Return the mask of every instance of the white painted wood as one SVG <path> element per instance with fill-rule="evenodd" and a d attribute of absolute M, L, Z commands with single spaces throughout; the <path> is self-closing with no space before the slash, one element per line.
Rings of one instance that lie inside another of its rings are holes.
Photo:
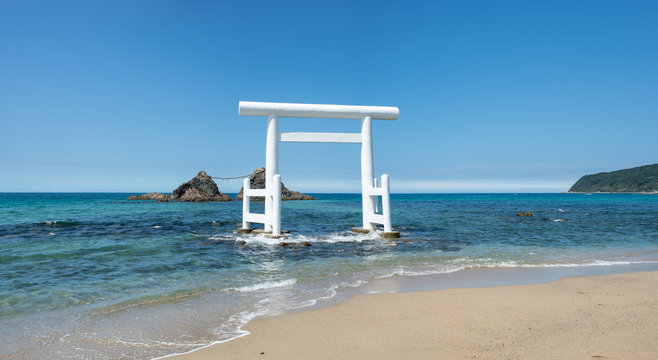
<path fill-rule="evenodd" d="M 281 132 L 281 142 L 306 142 L 329 143 L 361 143 L 361 133 L 329 133 L 307 132 Z"/>
<path fill-rule="evenodd" d="M 282 103 L 239 101 L 239 115 L 256 116 L 266 116 L 275 115 L 279 117 L 321 118 L 350 119 L 361 119 L 367 116 L 372 119 L 385 120 L 397 120 L 399 112 L 398 107 L 370 106 L 338 105 L 316 104 Z"/>
<path fill-rule="evenodd" d="M 369 214 L 369 224 L 371 228 L 373 227 L 372 224 L 384 224 L 385 219 L 383 215 L 377 214 Z"/>
<path fill-rule="evenodd" d="M 247 214 L 249 214 L 250 210 L 250 195 L 249 197 L 250 189 L 250 180 L 251 179 L 247 178 L 243 180 L 243 208 L 242 227 L 243 229 L 247 229 L 251 226 L 247 220 Z"/>
<path fill-rule="evenodd" d="M 251 213 L 247 213 L 246 220 L 249 222 L 261 223 L 266 224 L 268 221 L 267 215 L 265 214 Z"/>
<path fill-rule="evenodd" d="M 374 172 L 372 137 L 372 120 L 368 115 L 361 120 L 361 164 L 362 186 L 362 219 L 364 229 L 375 230 L 368 218 L 368 214 L 374 214 L 375 210 L 375 205 L 372 198 L 368 193 L 371 188 L 373 188 Z"/>
<path fill-rule="evenodd" d="M 279 148 L 280 136 L 278 122 L 278 116 L 270 114 L 268 114 L 268 122 L 266 144 L 266 163 L 265 186 L 268 196 L 265 197 L 265 214 L 268 214 L 268 219 L 272 219 L 273 207 L 271 195 L 275 192 L 280 193 L 280 188 L 278 189 L 272 187 L 274 174 L 275 175 L 279 173 L 278 167 L 279 163 Z M 269 222 L 265 224 L 265 230 L 271 231 L 273 224 Z"/>
<path fill-rule="evenodd" d="M 384 195 L 384 191 L 383 188 L 376 188 L 372 187 L 367 190 L 366 191 L 367 194 L 371 196 L 380 196 Z"/>
<path fill-rule="evenodd" d="M 247 195 L 250 197 L 263 197 L 267 196 L 267 189 L 249 189 L 248 191 L 244 191 L 243 194 L 243 198 L 246 194 Z"/>
<path fill-rule="evenodd" d="M 271 215 L 272 231 L 272 235 L 281 235 L 281 183 L 280 174 L 273 175 L 273 185 L 274 189 L 278 189 L 278 191 L 272 191 L 272 198 L 273 210 Z"/>
<path fill-rule="evenodd" d="M 239 102 L 239 115 L 267 116 L 266 159 L 266 189 L 249 189 L 249 180 L 245 179 L 243 203 L 243 227 L 247 227 L 250 222 L 264 223 L 265 230 L 270 230 L 275 235 L 280 235 L 281 227 L 281 180 L 279 172 L 279 142 L 361 143 L 361 157 L 363 224 L 364 229 L 374 230 L 374 224 L 383 224 L 385 231 L 391 231 L 389 175 L 382 175 L 381 188 L 374 177 L 374 169 L 372 135 L 372 119 L 394 120 L 398 118 L 399 111 L 396 107 L 333 105 L 253 102 Z M 361 133 L 280 132 L 278 123 L 280 117 L 361 119 Z M 265 200 L 265 214 L 257 214 L 249 213 L 249 203 L 252 196 L 263 196 Z M 382 197 L 381 214 L 377 214 L 380 196 Z"/>
<path fill-rule="evenodd" d="M 373 202 L 374 200 L 374 211 L 375 213 L 379 213 L 380 209 L 379 204 L 379 197 L 377 196 L 375 196 Z M 379 187 L 378 180 L 377 178 L 374 178 L 374 186 L 373 190 L 375 191 L 378 190 Z M 370 195 L 376 195 L 374 194 L 370 193 L 372 194 Z"/>
<path fill-rule="evenodd" d="M 384 230 L 386 232 L 391 232 L 392 230 L 391 218 L 390 207 L 390 196 L 389 177 L 387 174 L 383 174 L 381 178 L 381 182 L 383 191 L 382 200 L 382 211 Z"/>

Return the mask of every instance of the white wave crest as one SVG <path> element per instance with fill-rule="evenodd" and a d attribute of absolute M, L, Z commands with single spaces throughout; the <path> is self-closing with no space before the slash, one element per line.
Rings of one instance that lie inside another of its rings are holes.
<path fill-rule="evenodd" d="M 649 264 L 658 263 L 658 261 L 625 261 L 603 260 L 594 260 L 581 263 L 545 263 L 531 264 L 511 261 L 507 262 L 501 262 L 467 265 L 466 268 L 494 268 L 498 267 L 509 268 L 548 268 L 571 267 L 607 266 L 642 264 Z"/>
<path fill-rule="evenodd" d="M 298 281 L 295 279 L 285 279 L 287 280 L 275 281 L 267 281 L 260 283 L 234 288 L 230 288 L 226 291 L 233 292 L 240 292 L 244 293 L 247 292 L 251 292 L 268 289 L 281 287 L 290 286 L 296 283 Z"/>
<path fill-rule="evenodd" d="M 456 265 L 443 265 L 423 270 L 399 268 L 387 273 L 375 276 L 375 279 L 382 279 L 399 276 L 406 276 L 410 277 L 443 274 L 448 274 L 471 269 L 519 268 L 568 268 L 581 267 L 604 266 L 632 265 L 635 264 L 656 264 L 658 261 L 651 261 L 647 260 L 637 261 L 594 260 L 581 263 L 536 263 L 536 264 L 511 261 L 496 261 L 490 258 L 476 259 L 482 262 L 475 262 L 471 259 L 459 258 L 452 261 Z"/>
<path fill-rule="evenodd" d="M 312 243 L 328 243 L 353 242 L 361 242 L 373 240 L 379 240 L 380 236 L 376 232 L 372 232 L 365 234 L 359 234 L 346 231 L 342 232 L 331 233 L 324 235 L 315 235 L 289 234 L 283 238 L 276 239 L 264 234 L 254 234 L 247 236 L 237 235 L 231 238 L 236 241 L 244 241 L 248 244 L 255 244 L 275 246 L 283 242 L 298 244 L 305 242 Z"/>

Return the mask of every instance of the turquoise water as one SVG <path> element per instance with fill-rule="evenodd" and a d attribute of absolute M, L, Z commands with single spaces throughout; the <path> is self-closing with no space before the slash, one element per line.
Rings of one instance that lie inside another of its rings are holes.
<path fill-rule="evenodd" d="M 448 273 L 472 268 L 609 266 L 638 263 L 658 263 L 658 196 L 625 194 L 392 194 L 393 224 L 403 235 L 394 247 L 374 234 L 356 235 L 347 230 L 361 224 L 361 194 L 314 194 L 319 200 L 283 202 L 282 209 L 282 228 L 292 230 L 288 242 L 311 242 L 312 246 L 276 247 L 279 241 L 252 235 L 237 235 L 234 230 L 241 225 L 241 202 L 213 203 L 163 203 L 124 200 L 129 194 L 28 194 L 6 193 L 0 195 L 0 358 L 149 358 L 185 351 L 245 334 L 239 328 L 255 316 L 275 314 L 332 300 L 336 295 L 381 277 Z M 518 211 L 533 211 L 532 218 L 514 216 Z M 264 204 L 253 203 L 254 210 Z"/>

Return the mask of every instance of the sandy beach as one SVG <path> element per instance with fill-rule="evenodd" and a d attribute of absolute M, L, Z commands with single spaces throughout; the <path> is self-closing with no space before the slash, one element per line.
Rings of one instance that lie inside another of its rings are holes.
<path fill-rule="evenodd" d="M 250 334 L 238 339 L 170 358 L 175 359 L 474 359 L 658 359 L 658 271 L 621 274 L 566 278 L 551 283 L 480 288 L 449 289 L 423 292 L 363 295 L 357 295 L 335 306 L 255 320 L 244 327 Z"/>

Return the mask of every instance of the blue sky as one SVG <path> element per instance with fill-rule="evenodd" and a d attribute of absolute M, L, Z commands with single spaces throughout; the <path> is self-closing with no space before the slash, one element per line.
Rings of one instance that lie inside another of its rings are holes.
<path fill-rule="evenodd" d="M 389 173 L 393 192 L 562 192 L 584 174 L 658 163 L 658 1 L 453 1 L 401 2 L 318 1 L 314 2 L 202 1 L 0 1 L 0 191 L 170 191 L 202 169 L 215 176 L 245 175 L 265 163 L 265 118 L 237 116 L 239 100 L 393 106 L 400 107 L 400 120 L 374 122 L 375 174 Z M 360 192 L 359 146 L 355 144 L 281 144 L 280 174 L 287 187 L 308 192 Z M 281 131 L 359 131 L 359 120 L 281 119 Z M 222 192 L 237 192 L 238 184 L 219 184 Z"/>

